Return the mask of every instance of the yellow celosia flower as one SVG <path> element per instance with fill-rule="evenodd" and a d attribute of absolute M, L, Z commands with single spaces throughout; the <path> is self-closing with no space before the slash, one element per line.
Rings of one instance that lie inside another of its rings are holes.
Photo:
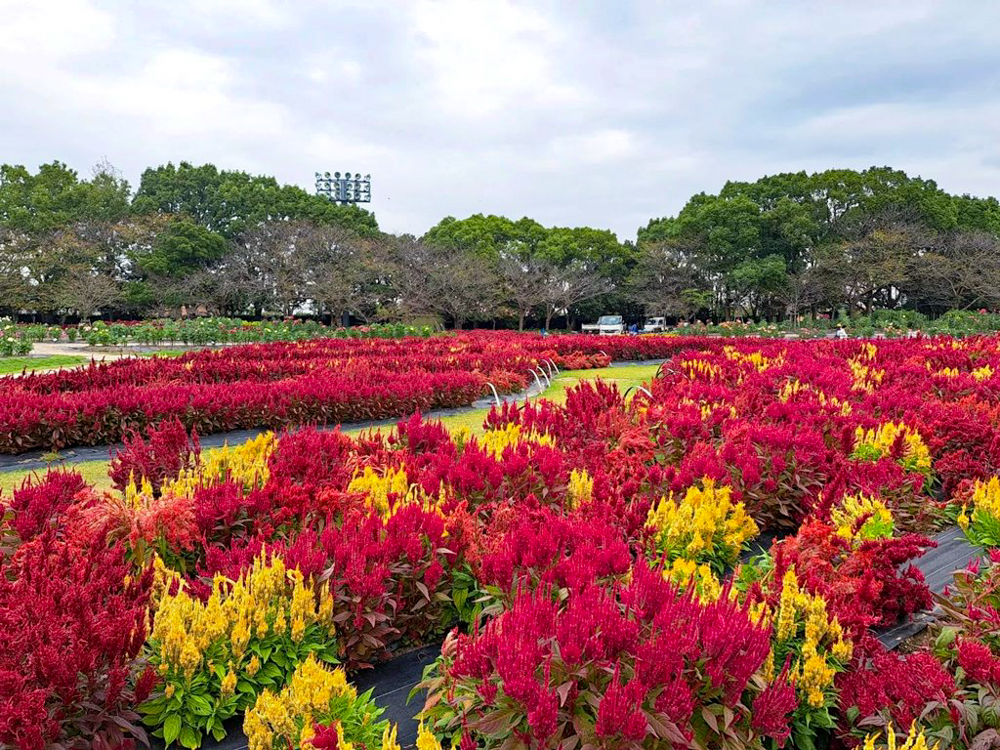
<path fill-rule="evenodd" d="M 479 444 L 482 449 L 499 460 L 506 449 L 515 447 L 521 444 L 525 444 L 551 447 L 555 445 L 554 437 L 546 433 L 538 433 L 534 431 L 523 432 L 519 424 L 509 423 L 501 427 L 488 430 L 479 439 Z"/>
<path fill-rule="evenodd" d="M 719 580 L 708 565 L 696 563 L 679 557 L 671 563 L 663 572 L 664 578 L 680 586 L 685 586 L 693 585 L 696 594 L 702 601 L 713 602 L 719 599 L 722 587 Z"/>
<path fill-rule="evenodd" d="M 261 664 L 258 656 L 254 654 L 247 664 L 245 670 L 248 676 L 253 677 L 260 670 Z"/>
<path fill-rule="evenodd" d="M 385 519 L 389 517 L 406 504 L 417 503 L 426 510 L 440 512 L 440 507 L 445 498 L 443 486 L 439 498 L 433 498 L 426 494 L 418 484 L 411 484 L 403 467 L 387 469 L 381 474 L 370 466 L 366 466 L 360 473 L 356 473 L 348 487 L 349 492 L 363 494 L 369 507 Z"/>
<path fill-rule="evenodd" d="M 875 460 L 889 454 L 898 439 L 902 436 L 903 444 L 903 454 L 899 461 L 906 469 L 929 475 L 931 471 L 931 454 L 918 431 L 900 422 L 887 422 L 877 428 L 868 430 L 858 427 L 856 431 L 856 440 L 853 457 L 864 460 Z"/>
<path fill-rule="evenodd" d="M 785 382 L 778 393 L 778 398 L 782 403 L 786 403 L 799 393 L 809 388 L 796 378 Z"/>
<path fill-rule="evenodd" d="M 397 740 L 397 735 L 398 727 L 394 723 L 393 725 L 387 726 L 383 733 L 382 742 L 382 750 L 402 750 Z"/>
<path fill-rule="evenodd" d="M 702 482 L 704 488 L 690 487 L 679 501 L 672 494 L 650 509 L 645 525 L 654 530 L 656 547 L 671 561 L 678 558 L 701 562 L 718 563 L 720 567 L 735 561 L 743 544 L 758 533 L 758 526 L 747 513 L 743 504 L 732 502 L 732 489 L 727 486 L 717 487 L 713 480 L 706 478 Z"/>
<path fill-rule="evenodd" d="M 981 516 L 988 516 L 994 519 L 1000 519 L 1000 478 L 995 476 L 987 481 L 977 480 L 974 485 L 972 497 L 973 510 L 972 515 L 972 522 L 975 523 Z"/>
<path fill-rule="evenodd" d="M 719 379 L 722 374 L 722 370 L 720 366 L 708 362 L 700 359 L 689 359 L 681 361 L 680 366 L 682 371 L 692 380 L 698 380 L 713 381 Z"/>
<path fill-rule="evenodd" d="M 191 496 L 197 488 L 208 486 L 227 479 L 233 480 L 241 484 L 248 490 L 263 486 L 269 478 L 268 461 L 278 441 L 273 432 L 265 432 L 255 438 L 235 447 L 226 445 L 207 454 L 196 467 L 184 471 L 175 479 L 165 483 L 161 492 L 182 496 Z"/>
<path fill-rule="evenodd" d="M 963 504 L 962 509 L 956 520 L 959 527 L 963 529 L 963 531 L 968 529 L 970 524 L 970 518 L 967 512 L 967 506 Z"/>
<path fill-rule="evenodd" d="M 797 612 L 796 603 L 799 595 L 798 582 L 793 569 L 789 569 L 784 575 L 781 595 L 779 605 L 775 635 L 776 641 L 782 643 L 790 639 L 796 633 L 796 618 Z"/>
<path fill-rule="evenodd" d="M 825 701 L 824 690 L 832 685 L 837 669 L 851 658 L 853 651 L 852 643 L 844 638 L 843 630 L 836 618 L 830 618 L 823 597 L 808 594 L 800 588 L 794 569 L 790 568 L 784 575 L 775 626 L 774 646 L 783 659 L 789 650 L 788 644 L 801 637 L 801 659 L 794 669 L 797 679 L 797 690 L 812 708 L 821 708 Z"/>
<path fill-rule="evenodd" d="M 994 373 L 993 369 L 988 365 L 972 370 L 971 373 L 972 377 L 978 382 L 982 382 L 991 378 Z"/>
<path fill-rule="evenodd" d="M 302 746 L 312 738 L 312 725 L 314 720 L 326 720 L 332 699 L 345 695 L 352 700 L 357 697 L 357 691 L 348 683 L 343 669 L 329 670 L 320 665 L 313 654 L 306 661 L 299 665 L 288 684 L 277 694 L 267 689 L 259 695 L 253 708 L 247 711 L 244 720 L 244 731 L 247 737 L 249 750 L 271 750 L 277 741 L 292 743 L 295 739 Z M 344 742 L 342 731 L 338 722 L 338 736 L 340 748 L 351 747 Z"/>
<path fill-rule="evenodd" d="M 573 469 L 571 472 L 567 489 L 567 504 L 570 509 L 577 509 L 584 505 L 589 504 L 592 499 L 594 481 L 589 475 L 586 470 L 579 470 Z"/>
<path fill-rule="evenodd" d="M 472 437 L 472 433 L 471 429 L 465 426 L 460 426 L 450 430 L 449 433 L 453 443 L 460 449 L 467 445 Z"/>
<path fill-rule="evenodd" d="M 724 346 L 723 351 L 724 355 L 729 359 L 738 363 L 751 365 L 756 370 L 762 372 L 772 367 L 779 367 L 784 364 L 784 355 L 780 354 L 773 358 L 769 358 L 763 355 L 761 351 L 757 350 L 752 352 L 742 352 L 731 346 Z"/>
<path fill-rule="evenodd" d="M 773 682 L 775 678 L 774 657 L 773 649 L 769 651 L 764 663 L 761 668 L 761 673 L 765 681 L 769 683 Z"/>
<path fill-rule="evenodd" d="M 237 677 L 231 665 L 230 666 L 229 670 L 223 678 L 221 684 L 221 692 L 223 697 L 231 696 L 235 691 L 237 684 Z"/>
<path fill-rule="evenodd" d="M 268 560 L 262 555 L 241 578 L 234 583 L 218 576 L 213 582 L 213 591 L 205 603 L 191 596 L 181 586 L 174 595 L 164 594 L 158 603 L 150 640 L 156 649 L 162 671 L 181 673 L 188 679 L 201 668 L 204 654 L 212 644 L 226 644 L 238 667 L 252 637 L 264 638 L 272 629 L 276 635 L 284 632 L 289 621 L 293 627 L 292 636 L 300 639 L 306 628 L 315 623 L 321 623 L 332 627 L 333 606 L 328 592 L 319 603 L 312 589 L 298 570 L 287 571 L 283 561 L 278 557 Z M 254 664 L 252 674 L 261 667 L 255 655 L 249 663 Z"/>
<path fill-rule="evenodd" d="M 787 402 L 799 394 L 811 393 L 815 395 L 819 403 L 824 407 L 829 406 L 835 414 L 842 416 L 849 416 L 852 412 L 851 402 L 843 401 L 834 396 L 829 396 L 810 384 L 804 384 L 796 378 L 786 382 L 778 392 L 779 401 Z"/>
<path fill-rule="evenodd" d="M 861 391 L 868 393 L 873 393 L 876 386 L 881 384 L 885 375 L 885 370 L 871 367 L 863 362 L 865 358 L 860 355 L 847 361 L 851 370 L 853 379 L 852 390 Z M 873 354 L 866 359 L 871 360 L 875 357 Z"/>
<path fill-rule="evenodd" d="M 876 498 L 870 498 L 863 495 L 854 496 L 846 495 L 831 511 L 831 518 L 839 536 L 851 541 L 859 541 L 892 537 L 894 530 L 894 522 L 891 512 L 886 505 Z M 867 518 L 859 528 L 855 528 L 862 518 Z"/>
<path fill-rule="evenodd" d="M 442 746 L 433 733 L 426 729 L 422 722 L 418 729 L 418 734 L 416 744 L 417 750 L 442 750 Z"/>
<path fill-rule="evenodd" d="M 805 694 L 809 705 L 814 708 L 819 708 L 823 706 L 825 701 L 824 689 L 832 685 L 836 673 L 834 669 L 828 665 L 826 659 L 816 653 L 815 648 L 809 649 L 808 645 L 803 650 L 804 663 L 801 668 L 801 673 L 796 687 L 800 692 Z"/>
<path fill-rule="evenodd" d="M 867 735 L 863 746 L 864 750 L 879 750 L 883 748 L 887 750 L 938 750 L 939 742 L 929 746 L 923 730 L 918 730 L 915 722 L 911 727 L 905 741 L 902 745 L 897 745 L 895 732 L 891 724 L 887 726 L 885 743 L 877 743 L 880 735 L 874 734 Z"/>
<path fill-rule="evenodd" d="M 336 729 L 338 740 L 337 746 L 338 750 L 354 750 L 354 744 L 347 742 L 344 736 L 343 725 L 341 722 L 337 722 Z"/>

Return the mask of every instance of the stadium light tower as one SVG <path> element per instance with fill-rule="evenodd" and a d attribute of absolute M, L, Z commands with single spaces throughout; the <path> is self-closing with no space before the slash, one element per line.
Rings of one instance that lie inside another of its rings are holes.
<path fill-rule="evenodd" d="M 338 172 L 315 172 L 315 178 L 316 194 L 333 202 L 344 204 L 370 203 L 371 199 L 371 178 L 370 174 L 363 175 L 349 172 L 344 173 Z"/>

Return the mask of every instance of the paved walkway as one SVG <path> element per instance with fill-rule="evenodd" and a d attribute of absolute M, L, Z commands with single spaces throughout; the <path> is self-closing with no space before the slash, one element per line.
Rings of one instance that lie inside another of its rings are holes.
<path fill-rule="evenodd" d="M 111 361 L 134 356 L 133 352 L 116 352 L 109 350 L 97 350 L 84 342 L 41 342 L 33 344 L 32 355 L 39 356 L 59 356 L 64 355 L 83 356 L 96 361 Z"/>

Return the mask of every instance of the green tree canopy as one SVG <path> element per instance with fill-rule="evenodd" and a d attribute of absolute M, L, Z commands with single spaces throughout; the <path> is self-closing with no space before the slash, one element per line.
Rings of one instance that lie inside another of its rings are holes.
<path fill-rule="evenodd" d="M 224 237 L 188 219 L 180 219 L 171 222 L 163 231 L 156 235 L 149 253 L 138 259 L 140 266 L 145 273 L 167 277 L 181 277 L 206 267 L 222 258 L 227 253 L 228 243 Z"/>
<path fill-rule="evenodd" d="M 285 220 L 306 220 L 323 225 L 340 225 L 366 237 L 378 233 L 378 226 L 373 214 L 357 206 L 342 206 L 292 185 L 280 185 L 274 177 L 253 176 L 246 172 L 221 170 L 211 164 L 197 166 L 182 162 L 148 169 L 143 174 L 133 204 L 133 210 L 138 213 L 161 213 L 186 215 L 199 224 L 230 239 L 261 223 Z"/>
<path fill-rule="evenodd" d="M 94 221 L 113 222 L 123 219 L 130 211 L 130 189 L 128 183 L 109 168 L 98 168 L 91 180 L 81 180 L 76 172 L 59 161 L 42 165 L 34 175 L 24 166 L 3 164 L 0 168 L 0 227 L 19 232 L 37 234 L 54 230 L 79 221 Z"/>

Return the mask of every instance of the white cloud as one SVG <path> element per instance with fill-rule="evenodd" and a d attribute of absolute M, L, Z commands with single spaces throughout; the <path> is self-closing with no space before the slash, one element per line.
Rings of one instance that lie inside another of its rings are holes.
<path fill-rule="evenodd" d="M 417 58 L 426 66 L 435 86 L 438 101 L 452 117 L 479 118 L 506 111 L 515 115 L 519 109 L 540 106 L 565 106 L 574 102 L 580 95 L 572 87 L 558 79 L 552 59 L 553 47 L 557 46 L 561 36 L 556 27 L 537 11 L 505 0 L 479 0 L 473 3 L 462 0 L 420 0 L 412 4 L 410 14 L 417 37 Z"/>
<path fill-rule="evenodd" d="M 190 50 L 168 49 L 156 53 L 140 68 L 123 76 L 97 76 L 78 79 L 71 93 L 83 107 L 86 101 L 100 100 L 107 115 L 112 118 L 128 118 L 151 134 L 168 138 L 200 138 L 209 133 L 238 134 L 240 138 L 255 137 L 282 137 L 284 121 L 283 106 L 236 96 L 232 92 L 236 77 L 231 63 L 222 58 Z"/>
<path fill-rule="evenodd" d="M 107 50 L 115 35 L 114 22 L 111 14 L 101 10 L 86 0 L 53 0 L 49 2 L 35 2 L 31 0 L 5 0 L 0 6 L 2 18 L 2 32 L 0 36 L 0 58 L 5 68 L 5 75 L 15 78 L 24 73 L 27 64 L 40 65 L 50 68 L 68 59 L 89 53 L 99 53 Z"/>
<path fill-rule="evenodd" d="M 727 0 L 681 5 L 642 0 L 605 3 L 511 0 L 300 0 L 180 0 L 170 3 L 137 3 L 120 0 L 2 0 L 0 46 L 3 160 L 32 165 L 59 158 L 83 172 L 105 155 L 136 183 L 144 167 L 182 159 L 269 174 L 311 189 L 314 170 L 359 170 L 373 174 L 373 209 L 385 229 L 420 233 L 447 214 L 494 213 L 532 216 L 547 224 L 610 227 L 625 239 L 650 218 L 676 212 L 695 191 L 717 191 L 727 179 L 751 179 L 777 171 L 886 164 L 928 177 L 954 192 L 994 193 L 1000 177 L 997 125 L 1000 108 L 1000 52 L 994 42 L 1000 7 L 982 4 L 955 9 L 933 0 L 875 2 L 856 0 L 806 7 L 790 0 L 766 4 Z"/>
<path fill-rule="evenodd" d="M 571 160 L 592 164 L 613 163 L 634 155 L 636 151 L 633 135 L 629 131 L 615 128 L 608 128 L 582 134 L 556 137 L 551 143 L 549 159 L 553 165 L 559 165 Z"/>

